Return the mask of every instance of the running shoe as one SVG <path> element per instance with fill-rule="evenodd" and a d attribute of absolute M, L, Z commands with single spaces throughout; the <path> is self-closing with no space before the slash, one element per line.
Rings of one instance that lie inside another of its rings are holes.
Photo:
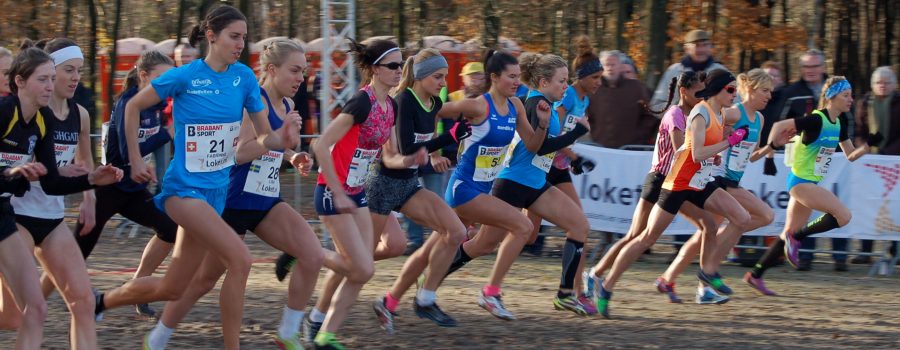
<path fill-rule="evenodd" d="M 296 262 L 296 258 L 286 253 L 282 253 L 277 259 L 275 265 L 275 274 L 278 281 L 283 281 L 292 270 Z"/>
<path fill-rule="evenodd" d="M 801 242 L 794 238 L 793 234 L 785 234 L 785 243 L 784 247 L 785 251 L 785 255 L 788 261 L 793 267 L 798 268 L 800 265 L 799 257 L 799 253 Z"/>
<path fill-rule="evenodd" d="M 758 292 L 762 294 L 762 295 L 771 296 L 777 295 L 777 293 L 771 290 L 766 287 L 763 278 L 754 278 L 751 272 L 749 271 L 744 274 L 743 281 L 749 285 Z"/>
<path fill-rule="evenodd" d="M 345 349 L 344 345 L 339 342 L 335 337 L 332 336 L 325 340 L 324 344 L 319 344 L 319 342 L 314 342 L 313 345 L 314 349 L 319 350 L 343 350 Z"/>
<path fill-rule="evenodd" d="M 579 304 L 580 303 L 581 303 L 588 315 L 594 315 L 598 313 L 597 307 L 596 306 L 592 298 L 585 295 L 582 295 L 578 297 Z"/>
<path fill-rule="evenodd" d="M 675 291 L 675 284 L 668 282 L 662 277 L 658 277 L 654 283 L 659 293 L 667 295 L 670 303 L 682 303 L 683 301 L 677 294 Z"/>
<path fill-rule="evenodd" d="M 597 283 L 598 293 L 594 296 L 595 303 L 598 311 L 605 319 L 610 319 L 609 308 L 609 304 L 612 294 L 612 293 L 604 288 L 602 283 Z"/>
<path fill-rule="evenodd" d="M 723 304 L 729 301 L 729 297 L 716 293 L 712 288 L 708 287 L 703 287 L 702 292 L 698 290 L 696 297 L 696 304 Z"/>
<path fill-rule="evenodd" d="M 149 306 L 149 304 L 144 303 L 146 304 L 141 304 L 135 305 L 135 308 L 138 315 L 142 317 L 153 318 L 157 317 L 156 316 L 156 311 Z"/>
<path fill-rule="evenodd" d="M 388 309 L 385 304 L 385 300 L 384 296 L 376 298 L 372 303 L 373 309 L 380 323 L 382 329 L 383 329 L 390 335 L 394 335 L 394 325 L 393 318 L 395 314 Z"/>
<path fill-rule="evenodd" d="M 574 295 L 569 296 L 560 298 L 559 296 L 553 298 L 553 304 L 556 310 L 566 310 L 571 311 L 577 314 L 582 316 L 586 316 L 587 312 L 582 305 Z"/>
<path fill-rule="evenodd" d="M 322 326 L 323 322 L 318 322 L 312 321 L 308 312 L 307 315 L 304 319 L 301 326 L 302 334 L 302 339 L 309 344 L 313 344 L 316 337 L 318 333 Z"/>
<path fill-rule="evenodd" d="M 731 288 L 724 284 L 720 274 L 717 272 L 710 275 L 704 273 L 701 269 L 698 273 L 697 278 L 706 285 L 712 287 L 716 291 L 726 295 L 730 295 L 734 292 Z"/>
<path fill-rule="evenodd" d="M 500 295 L 494 296 L 486 296 L 482 293 L 477 302 L 479 306 L 488 311 L 493 315 L 498 318 L 505 320 L 511 321 L 517 319 L 514 315 L 506 309 L 503 303 Z"/>
<path fill-rule="evenodd" d="M 602 277 L 598 277 L 594 276 L 591 272 L 587 271 L 582 273 L 583 295 L 589 298 L 593 297 L 598 285 L 602 284 Z"/>
<path fill-rule="evenodd" d="M 142 350 L 155 350 L 151 348 L 149 344 L 149 337 L 151 333 L 152 332 L 148 332 L 143 339 L 142 346 Z"/>
<path fill-rule="evenodd" d="M 278 335 L 275 336 L 275 342 L 280 349 L 285 350 L 303 350 L 304 348 L 300 340 L 301 335 L 300 332 L 296 332 L 296 333 L 288 338 L 282 338 Z"/>
<path fill-rule="evenodd" d="M 418 317 L 428 319 L 430 320 L 439 326 L 444 327 L 457 327 L 457 321 L 449 315 L 442 311 L 436 303 L 425 306 L 420 305 L 416 302 L 414 302 L 414 311 Z"/>

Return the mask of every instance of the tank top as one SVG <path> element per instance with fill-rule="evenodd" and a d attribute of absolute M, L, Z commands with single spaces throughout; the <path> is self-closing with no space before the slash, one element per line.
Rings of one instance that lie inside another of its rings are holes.
<path fill-rule="evenodd" d="M 679 105 L 672 105 L 665 113 L 662 119 L 659 127 L 654 149 L 651 168 L 651 171 L 663 175 L 668 175 L 671 167 L 673 155 L 675 151 L 670 133 L 674 128 L 683 131 L 686 129 L 684 112 Z"/>
<path fill-rule="evenodd" d="M 74 163 L 80 133 L 81 117 L 78 106 L 72 99 L 68 99 L 67 103 L 69 110 L 65 120 L 53 120 L 53 138 L 57 169 Z M 55 196 L 47 195 L 42 189 L 39 181 L 33 181 L 30 190 L 22 197 L 13 197 L 11 201 L 16 214 L 47 219 L 56 219 L 64 217 L 64 196 Z"/>
<path fill-rule="evenodd" d="M 840 118 L 836 117 L 835 122 L 831 122 L 827 116 L 819 110 L 815 110 L 811 113 L 818 116 L 822 119 L 822 128 L 817 139 L 808 145 L 801 142 L 794 142 L 792 171 L 795 176 L 808 180 L 818 182 L 826 175 L 831 164 L 831 158 L 839 142 L 841 125 Z M 803 139 L 804 134 L 801 134 L 799 139 Z"/>
<path fill-rule="evenodd" d="M 513 181 L 532 188 L 538 189 L 542 187 L 546 184 L 546 177 L 552 165 L 553 160 L 557 152 L 552 152 L 545 155 L 538 155 L 528 150 L 520 137 L 517 133 L 509 152 L 510 158 L 507 167 L 502 170 L 499 176 L 500 178 Z M 549 122 L 547 138 L 554 137 L 560 134 L 561 128 L 556 110 L 551 108 Z M 533 90 L 529 92 L 528 103 L 535 99 L 546 99 L 546 97 L 537 90 Z M 529 120 L 533 117 L 529 115 Z"/>
<path fill-rule="evenodd" d="M 761 113 L 757 111 L 754 121 L 750 121 L 745 108 L 741 102 L 736 104 L 740 112 L 740 119 L 734 124 L 733 129 L 738 129 L 746 126 L 748 130 L 748 135 L 746 139 L 735 145 L 730 147 L 723 152 L 723 176 L 732 181 L 739 182 L 743 175 L 750 156 L 755 151 L 759 137 L 759 132 L 761 125 Z"/>
<path fill-rule="evenodd" d="M 586 110 L 589 104 L 589 97 L 586 95 L 580 99 L 574 86 L 569 86 L 566 91 L 561 101 L 554 102 L 553 105 L 554 112 L 560 106 L 566 110 L 566 114 L 560 135 L 564 134 L 574 129 L 577 121 L 585 117 Z M 553 165 L 558 169 L 564 170 L 569 168 L 570 164 L 570 159 L 564 153 L 557 153 L 553 161 Z"/>
<path fill-rule="evenodd" d="M 487 117 L 479 124 L 472 125 L 472 135 L 462 141 L 460 145 L 459 160 L 454 175 L 457 180 L 490 183 L 497 177 L 503 167 L 509 145 L 515 134 L 517 114 L 515 107 L 511 100 L 507 99 L 508 114 L 504 115 L 499 114 L 494 104 L 490 93 L 486 93 L 482 96 L 487 102 Z"/>
<path fill-rule="evenodd" d="M 686 190 L 699 191 L 704 189 L 707 183 L 713 180 L 713 174 L 715 167 L 713 157 L 699 162 L 693 160 L 692 150 L 691 119 L 698 115 L 707 121 L 707 126 L 705 132 L 704 147 L 723 141 L 723 124 L 721 119 L 721 113 L 715 113 L 707 101 L 702 101 L 696 105 L 690 113 L 688 118 L 685 142 L 675 153 L 672 167 L 663 184 L 663 188 L 672 191 L 682 191 Z"/>
<path fill-rule="evenodd" d="M 280 194 L 280 187 L 279 172 L 283 159 L 283 150 L 267 150 L 266 153 L 255 159 L 251 162 L 233 166 L 230 172 L 226 204 L 226 208 L 233 209 L 267 211 L 279 202 Z M 264 89 L 260 89 L 260 93 L 268 108 L 268 121 L 272 130 L 277 130 L 283 125 L 283 121 L 277 114 L 272 102 L 267 95 Z M 287 100 L 282 100 L 286 111 L 290 111 L 290 106 Z"/>

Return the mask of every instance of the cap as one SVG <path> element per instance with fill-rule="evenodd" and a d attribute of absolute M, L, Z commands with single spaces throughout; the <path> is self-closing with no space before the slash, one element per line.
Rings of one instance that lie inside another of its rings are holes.
<path fill-rule="evenodd" d="M 478 73 L 484 73 L 484 68 L 482 63 L 480 62 L 469 62 L 463 66 L 460 76 L 469 75 L 469 74 Z"/>
<path fill-rule="evenodd" d="M 685 43 L 692 43 L 700 41 L 707 41 L 712 39 L 708 32 L 698 29 L 689 31 L 685 37 Z"/>
<path fill-rule="evenodd" d="M 705 82 L 705 89 L 695 92 L 695 97 L 700 98 L 706 98 L 714 96 L 724 89 L 727 85 L 736 80 L 734 75 L 729 71 L 722 69 L 715 69 L 707 74 Z"/>

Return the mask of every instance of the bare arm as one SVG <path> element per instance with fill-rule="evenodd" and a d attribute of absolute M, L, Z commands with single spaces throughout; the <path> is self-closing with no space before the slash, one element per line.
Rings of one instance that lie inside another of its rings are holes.
<path fill-rule="evenodd" d="M 343 185 L 340 181 L 337 175 L 330 149 L 333 146 L 352 128 L 354 122 L 353 115 L 346 113 L 341 113 L 331 121 L 325 131 L 323 132 L 318 141 L 313 144 L 313 150 L 329 188 L 334 192 L 344 194 L 343 189 Z"/>
<path fill-rule="evenodd" d="M 238 144 L 236 149 L 235 162 L 237 164 L 242 164 L 250 162 L 259 157 L 267 152 L 267 148 L 262 145 L 258 142 L 256 130 L 254 124 L 250 120 L 249 116 L 245 111 L 240 131 Z"/>
<path fill-rule="evenodd" d="M 706 128 L 706 122 L 704 118 L 700 117 L 695 117 L 691 119 L 689 131 L 692 137 L 692 151 L 693 161 L 698 163 L 702 161 L 713 157 L 729 147 L 728 141 L 724 140 L 718 143 L 704 147 Z M 711 118 L 715 118 L 715 116 L 711 116 Z"/>
<path fill-rule="evenodd" d="M 858 159 L 869 152 L 869 148 L 868 144 L 863 144 L 859 147 L 855 147 L 851 139 L 846 139 L 848 140 L 841 141 L 840 145 L 844 153 L 848 160 L 852 162 Z"/>

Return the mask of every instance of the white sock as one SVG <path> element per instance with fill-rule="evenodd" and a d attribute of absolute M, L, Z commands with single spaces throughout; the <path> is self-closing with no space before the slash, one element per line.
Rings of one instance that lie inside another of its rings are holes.
<path fill-rule="evenodd" d="M 323 313 L 316 308 L 314 307 L 311 312 L 310 315 L 310 320 L 314 322 L 318 322 L 320 323 L 325 321 L 326 315 L 327 314 Z"/>
<path fill-rule="evenodd" d="M 416 303 L 421 306 L 425 306 L 434 305 L 436 298 L 436 292 L 422 288 L 418 290 L 416 297 Z"/>
<path fill-rule="evenodd" d="M 150 349 L 165 349 L 165 348 L 173 333 L 175 329 L 166 327 L 160 320 L 152 330 L 148 338 L 148 344 Z"/>
<path fill-rule="evenodd" d="M 304 316 L 306 312 L 292 309 L 287 306 L 285 306 L 283 311 L 283 315 L 281 324 L 278 330 L 279 336 L 283 339 L 287 339 L 292 336 L 298 332 L 300 327 L 300 323 Z"/>

